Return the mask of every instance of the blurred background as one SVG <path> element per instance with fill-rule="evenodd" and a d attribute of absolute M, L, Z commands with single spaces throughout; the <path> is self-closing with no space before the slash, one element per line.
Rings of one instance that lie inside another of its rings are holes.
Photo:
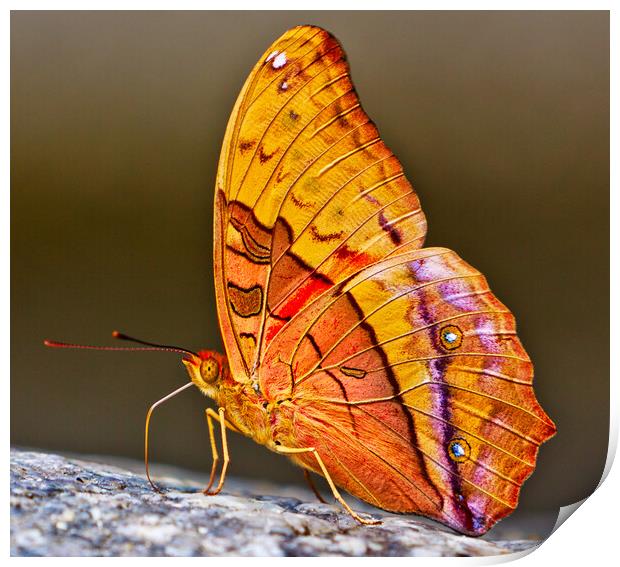
<path fill-rule="evenodd" d="M 328 28 L 343 43 L 362 102 L 418 191 L 429 222 L 427 245 L 449 246 L 486 275 L 495 293 L 516 314 L 521 338 L 535 364 L 535 390 L 540 403 L 558 426 L 558 435 L 542 447 L 536 472 L 524 485 L 519 512 L 549 510 L 582 499 L 594 489 L 601 476 L 607 452 L 609 417 L 609 26 L 608 12 L 13 12 L 11 35 L 11 246 L 12 334 L 11 420 L 12 444 L 46 449 L 142 458 L 144 415 L 150 404 L 188 380 L 178 356 L 168 353 L 117 353 L 50 350 L 41 345 L 44 338 L 95 344 L 114 344 L 109 333 L 115 328 L 141 338 L 188 347 L 221 349 L 213 291 L 212 232 L 213 189 L 220 146 L 230 111 L 247 74 L 268 45 L 289 27 L 307 22 Z M 206 471 L 210 469 L 210 452 L 203 412 L 207 401 L 192 389 L 158 409 L 152 427 L 153 460 Z M 302 482 L 302 473 L 285 459 L 235 434 L 231 435 L 231 474 L 284 482 Z"/>

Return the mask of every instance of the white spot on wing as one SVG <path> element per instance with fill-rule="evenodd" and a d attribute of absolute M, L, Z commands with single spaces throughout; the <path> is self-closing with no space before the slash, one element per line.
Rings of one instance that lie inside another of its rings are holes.
<path fill-rule="evenodd" d="M 272 66 L 274 69 L 278 69 L 282 67 L 287 63 L 287 59 L 286 55 L 283 51 L 282 53 L 278 53 L 275 57 L 272 62 Z"/>
<path fill-rule="evenodd" d="M 287 90 L 288 88 L 288 83 L 285 81 L 283 81 L 280 86 L 281 90 Z"/>
<path fill-rule="evenodd" d="M 276 50 L 272 52 L 267 56 L 265 62 L 268 62 L 276 56 L 279 52 Z"/>
<path fill-rule="evenodd" d="M 457 336 L 456 334 L 452 332 L 447 332 L 444 337 L 447 342 L 452 343 L 456 341 L 458 337 Z"/>
<path fill-rule="evenodd" d="M 461 457 L 465 455 L 465 451 L 461 444 L 459 443 L 454 443 L 451 448 L 453 453 L 456 458 Z"/>

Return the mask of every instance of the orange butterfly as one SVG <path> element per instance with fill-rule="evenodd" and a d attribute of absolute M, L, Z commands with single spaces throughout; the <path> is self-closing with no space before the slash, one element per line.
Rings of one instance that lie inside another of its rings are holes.
<path fill-rule="evenodd" d="M 219 322 L 227 356 L 208 351 L 186 354 L 183 360 L 193 384 L 217 403 L 219 411 L 206 410 L 214 461 L 207 494 L 221 491 L 228 463 L 226 428 L 240 432 L 326 479 L 336 499 L 361 523 L 374 523 L 357 515 L 342 498 L 337 486 L 383 510 L 423 514 L 468 535 L 481 535 L 516 507 L 520 487 L 533 470 L 539 445 L 555 433 L 555 426 L 537 402 L 532 387 L 533 365 L 516 335 L 514 316 L 489 290 L 485 277 L 447 248 L 422 248 L 427 224 L 418 199 L 403 170 L 360 105 L 341 46 L 333 36 L 318 27 L 302 26 L 287 31 L 263 54 L 244 85 L 229 120 L 219 164 L 215 201 L 214 242 L 215 283 Z M 218 458 L 213 419 L 220 422 L 224 461 L 218 484 L 212 492 Z"/>

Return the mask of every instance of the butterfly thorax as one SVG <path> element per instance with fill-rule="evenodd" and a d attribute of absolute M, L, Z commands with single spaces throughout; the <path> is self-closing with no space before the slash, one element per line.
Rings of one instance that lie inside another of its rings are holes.
<path fill-rule="evenodd" d="M 243 433 L 257 442 L 273 449 L 278 443 L 287 443 L 283 435 L 290 428 L 290 422 L 292 418 L 293 408 L 291 403 L 287 400 L 268 401 L 259 389 L 255 388 L 252 382 L 240 383 L 230 379 L 220 381 L 216 399 L 218 405 L 226 409 L 226 418 Z"/>
<path fill-rule="evenodd" d="M 208 397 L 214 400 L 219 407 L 224 407 L 226 420 L 243 434 L 272 449 L 279 443 L 285 444 L 289 442 L 287 436 L 293 415 L 294 408 L 290 399 L 280 396 L 275 399 L 268 398 L 261 390 L 257 381 L 248 376 L 237 379 L 233 376 L 225 356 L 213 351 L 203 350 L 196 356 L 186 357 L 183 361 L 194 384 Z"/>

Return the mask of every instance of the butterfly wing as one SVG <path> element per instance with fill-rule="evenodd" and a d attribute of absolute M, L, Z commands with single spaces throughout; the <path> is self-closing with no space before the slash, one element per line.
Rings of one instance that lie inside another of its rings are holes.
<path fill-rule="evenodd" d="M 232 374 L 240 382 L 258 378 L 260 390 L 269 400 L 290 397 L 296 410 L 282 433 L 291 447 L 317 447 L 336 483 L 363 499 L 388 510 L 418 512 L 437 519 L 461 531 L 479 535 L 515 507 L 520 486 L 533 469 L 538 446 L 554 432 L 554 426 L 537 403 L 532 390 L 532 366 L 515 333 L 514 317 L 490 292 L 484 278 L 449 250 L 421 249 L 427 228 L 420 204 L 399 163 L 380 138 L 353 89 L 344 53 L 336 40 L 322 29 L 305 26 L 291 29 L 267 50 L 246 81 L 229 121 L 219 166 L 215 208 L 215 268 L 219 320 Z M 297 461 L 308 468 L 317 470 L 310 456 L 299 455 Z"/>
<path fill-rule="evenodd" d="M 532 389 L 533 367 L 516 334 L 514 316 L 490 291 L 484 277 L 450 250 L 429 248 L 394 256 L 365 269 L 302 309 L 267 348 L 263 367 L 273 369 L 264 384 L 268 395 L 289 387 L 296 407 L 295 426 L 288 443 L 316 447 L 336 483 L 360 498 L 390 511 L 423 513 L 466 533 L 480 535 L 516 507 L 520 486 L 533 470 L 539 445 L 554 433 L 555 427 L 538 404 Z M 310 455 L 298 458 L 306 467 L 317 469 Z"/>
<path fill-rule="evenodd" d="M 377 130 L 361 107 L 351 81 L 344 51 L 332 35 L 317 27 L 301 26 L 288 31 L 267 50 L 247 79 L 230 118 L 220 158 L 215 207 L 215 253 L 216 287 L 221 329 L 235 376 L 248 376 L 260 365 L 261 351 L 295 311 L 338 282 L 385 256 L 421 247 L 427 226 L 417 196 L 404 176 L 401 165 L 380 138 Z"/>

